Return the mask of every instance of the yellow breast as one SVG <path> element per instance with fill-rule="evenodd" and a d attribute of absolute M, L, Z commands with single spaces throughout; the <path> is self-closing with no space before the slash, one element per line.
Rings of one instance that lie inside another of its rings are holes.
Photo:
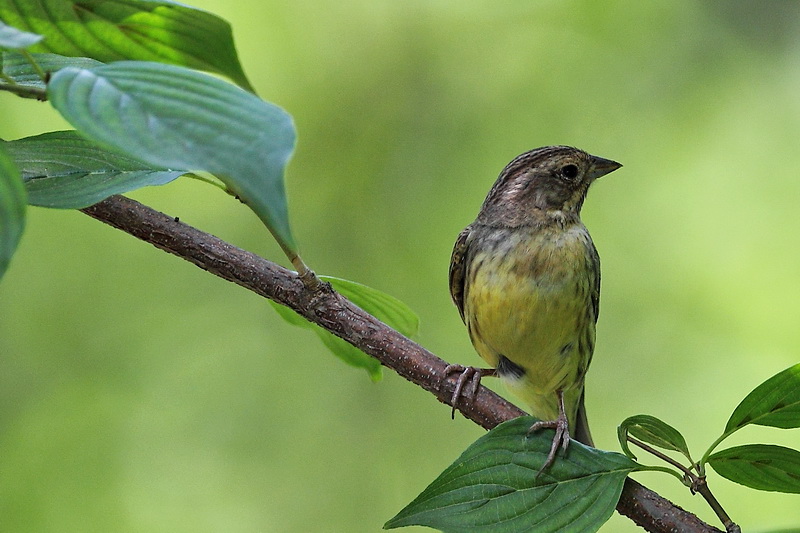
<path fill-rule="evenodd" d="M 589 334 L 586 328 L 591 328 L 591 345 L 594 338 L 594 319 L 589 320 L 588 308 L 592 305 L 591 296 L 594 279 L 588 252 L 591 241 L 584 227 L 577 225 L 566 230 L 540 231 L 527 228 L 506 232 L 500 244 L 477 249 L 468 266 L 464 304 L 466 320 L 475 349 L 491 365 L 496 366 L 501 355 L 525 370 L 524 388 L 533 394 L 549 394 L 558 389 L 565 390 L 577 384 L 582 378 L 591 353 L 581 355 L 581 338 Z"/>

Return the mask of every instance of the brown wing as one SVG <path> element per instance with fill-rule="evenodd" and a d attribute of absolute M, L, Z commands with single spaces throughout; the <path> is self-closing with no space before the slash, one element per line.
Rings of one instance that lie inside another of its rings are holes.
<path fill-rule="evenodd" d="M 471 230 L 471 226 L 467 226 L 457 237 L 451 257 L 449 272 L 449 280 L 451 297 L 458 309 L 463 322 L 464 318 L 464 300 L 466 268 L 466 258 L 469 246 Z"/>
<path fill-rule="evenodd" d="M 600 282 L 601 284 L 600 263 L 599 255 L 593 244 L 590 248 L 590 258 L 594 272 L 594 276 L 591 297 L 593 307 L 595 323 L 599 316 Z"/>

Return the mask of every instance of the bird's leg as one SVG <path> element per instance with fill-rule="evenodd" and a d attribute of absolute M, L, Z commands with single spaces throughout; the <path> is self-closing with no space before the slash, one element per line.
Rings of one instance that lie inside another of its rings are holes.
<path fill-rule="evenodd" d="M 458 364 L 450 364 L 444 369 L 445 379 L 451 374 L 456 372 L 460 373 L 451 399 L 452 412 L 451 410 L 451 416 L 454 420 L 457 405 L 460 398 L 464 397 L 473 400 L 477 392 L 482 376 L 496 376 L 496 369 L 492 368 L 477 368 L 469 366 L 468 367 Z M 469 388 L 465 388 L 469 381 Z"/>
<path fill-rule="evenodd" d="M 566 451 L 570 440 L 568 421 L 565 409 L 563 392 L 559 389 L 556 393 L 559 401 L 559 413 L 556 420 L 544 421 L 538 421 L 532 425 L 528 431 L 528 434 L 532 433 L 541 429 L 555 429 L 555 435 L 552 441 L 551 448 L 545 462 L 537 474 L 537 476 L 546 470 L 554 463 L 559 447 Z"/>

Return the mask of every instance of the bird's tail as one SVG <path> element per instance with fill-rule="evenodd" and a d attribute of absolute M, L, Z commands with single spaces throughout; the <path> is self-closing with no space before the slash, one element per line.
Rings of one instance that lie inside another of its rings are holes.
<path fill-rule="evenodd" d="M 581 392 L 581 396 L 578 404 L 578 408 L 575 423 L 575 430 L 573 438 L 578 441 L 589 446 L 594 446 L 588 424 L 584 402 L 584 392 Z"/>

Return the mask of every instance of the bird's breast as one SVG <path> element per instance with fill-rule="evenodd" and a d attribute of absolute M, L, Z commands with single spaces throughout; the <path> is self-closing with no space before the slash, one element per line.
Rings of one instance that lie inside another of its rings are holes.
<path fill-rule="evenodd" d="M 546 229 L 520 228 L 497 229 L 478 236 L 474 253 L 470 259 L 467 274 L 465 296 L 465 316 L 472 340 L 479 354 L 491 364 L 496 365 L 501 355 L 523 368 L 537 388 L 554 390 L 571 379 L 577 379 L 581 363 L 575 356 L 581 336 L 586 337 L 586 328 L 590 328 L 593 343 L 594 321 L 587 319 L 595 277 L 592 264 L 593 245 L 586 229 L 580 223 L 571 227 Z"/>

